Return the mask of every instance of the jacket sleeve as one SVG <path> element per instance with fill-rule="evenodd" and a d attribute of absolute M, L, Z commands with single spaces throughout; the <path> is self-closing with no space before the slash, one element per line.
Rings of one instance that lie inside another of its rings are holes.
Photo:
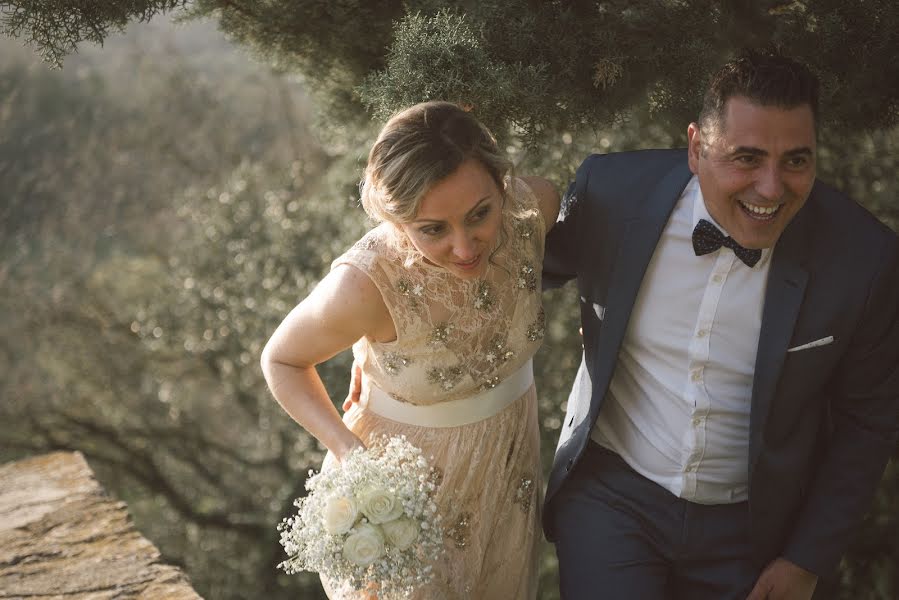
<path fill-rule="evenodd" d="M 820 576 L 833 573 L 849 543 L 851 536 L 870 504 L 889 457 L 895 449 L 899 432 L 899 242 L 895 236 L 890 236 L 880 257 L 881 268 L 869 289 L 863 317 L 838 372 L 839 391 L 831 403 L 832 429 L 809 487 L 795 527 L 789 537 L 783 554 L 785 558 Z"/>
<path fill-rule="evenodd" d="M 543 268 L 543 289 L 553 289 L 561 286 L 577 276 L 579 239 L 578 214 L 586 193 L 588 176 L 596 155 L 586 158 L 577 171 L 575 181 L 570 183 L 562 200 L 557 221 L 547 234 Z"/>

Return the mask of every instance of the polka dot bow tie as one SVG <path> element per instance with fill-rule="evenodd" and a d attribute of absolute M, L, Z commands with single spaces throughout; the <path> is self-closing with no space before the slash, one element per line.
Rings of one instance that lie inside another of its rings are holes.
<path fill-rule="evenodd" d="M 693 249 L 696 255 L 700 256 L 714 252 L 723 246 L 732 249 L 736 256 L 751 268 L 760 260 L 762 251 L 758 249 L 748 249 L 740 245 L 730 237 L 723 234 L 717 227 L 707 220 L 700 219 L 693 231 L 692 238 Z"/>

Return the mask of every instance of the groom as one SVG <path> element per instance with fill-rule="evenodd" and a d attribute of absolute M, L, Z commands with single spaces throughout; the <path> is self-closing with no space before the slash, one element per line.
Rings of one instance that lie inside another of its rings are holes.
<path fill-rule="evenodd" d="M 570 398 L 546 494 L 544 526 L 558 553 L 563 600 L 606 598 L 743 600 L 823 598 L 851 534 L 866 510 L 897 439 L 899 424 L 899 251 L 897 236 L 849 198 L 816 179 L 817 82 L 806 68 L 784 57 L 748 54 L 724 66 L 711 81 L 699 120 L 688 127 L 688 150 L 656 150 L 589 156 L 579 169 L 547 242 L 543 281 L 551 288 L 577 278 L 585 353 Z"/>

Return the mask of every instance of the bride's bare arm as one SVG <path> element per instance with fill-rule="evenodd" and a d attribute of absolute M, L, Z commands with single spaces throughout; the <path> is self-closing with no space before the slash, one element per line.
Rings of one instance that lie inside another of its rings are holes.
<path fill-rule="evenodd" d="M 364 336 L 383 341 L 394 339 L 393 322 L 377 288 L 368 276 L 350 265 L 340 265 L 329 273 L 305 300 L 293 309 L 275 331 L 264 348 L 261 359 L 262 370 L 272 394 L 288 414 L 340 459 L 348 452 L 363 443 L 343 423 L 328 394 L 315 368 Z"/>

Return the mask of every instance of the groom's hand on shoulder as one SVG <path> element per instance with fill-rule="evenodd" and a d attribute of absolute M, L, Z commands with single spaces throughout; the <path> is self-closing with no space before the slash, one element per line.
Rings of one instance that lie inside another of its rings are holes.
<path fill-rule="evenodd" d="M 361 393 L 361 368 L 355 359 L 351 368 L 351 378 L 349 386 L 348 394 L 342 405 L 344 412 L 349 411 L 352 407 L 352 406 L 360 401 Z"/>
<path fill-rule="evenodd" d="M 555 223 L 558 216 L 560 206 L 561 198 L 554 184 L 548 180 L 540 177 L 532 176 L 522 176 L 520 179 L 526 183 L 531 189 L 537 200 L 540 212 L 543 217 L 545 225 L 545 231 L 549 231 Z"/>
<path fill-rule="evenodd" d="M 817 582 L 817 576 L 784 558 L 779 557 L 767 565 L 760 575 L 747 600 L 810 600 L 814 592 Z"/>

